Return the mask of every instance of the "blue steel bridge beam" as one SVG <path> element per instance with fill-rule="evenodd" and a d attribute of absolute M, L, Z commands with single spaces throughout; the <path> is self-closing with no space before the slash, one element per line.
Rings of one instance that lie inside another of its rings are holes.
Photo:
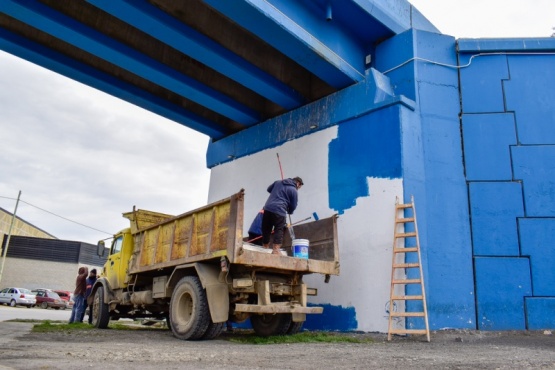
<path fill-rule="evenodd" d="M 28 25 L 44 32 L 115 65 L 127 70 L 146 80 L 150 81 L 239 123 L 248 126 L 258 122 L 260 118 L 258 113 L 217 91 L 203 85 L 197 81 L 174 70 L 94 30 L 79 23 L 74 20 L 35 1 L 28 1 L 20 2 L 13 0 L 1 0 L 0 5 L 0 11 Z"/>
<path fill-rule="evenodd" d="M 311 72 L 330 85 L 339 89 L 351 85 L 364 79 L 365 59 L 364 50 L 361 45 L 357 45 L 353 37 L 336 25 L 331 22 L 326 23 L 325 15 L 320 16 L 311 11 L 304 6 L 304 1 L 294 0 L 236 0 L 232 1 L 212 0 L 203 1 L 241 26 L 257 36 Z"/>
<path fill-rule="evenodd" d="M 86 1 L 128 24 L 144 32 L 214 70 L 232 79 L 251 90 L 286 109 L 293 109 L 303 104 L 304 100 L 298 93 L 280 81 L 195 30 L 179 22 L 156 7 L 144 0 L 86 0 Z"/>
<path fill-rule="evenodd" d="M 411 28 L 411 4 L 406 1 L 398 0 L 351 0 L 363 11 L 371 15 L 375 18 L 378 19 L 383 26 L 389 29 L 396 34 L 401 33 Z"/>
<path fill-rule="evenodd" d="M 83 64 L 43 46 L 0 28 L 0 49 L 28 61 L 107 93 L 152 112 L 216 139 L 223 138 L 229 134 L 223 128 L 208 120 L 162 99 L 136 87 L 123 82 L 90 66 Z"/>

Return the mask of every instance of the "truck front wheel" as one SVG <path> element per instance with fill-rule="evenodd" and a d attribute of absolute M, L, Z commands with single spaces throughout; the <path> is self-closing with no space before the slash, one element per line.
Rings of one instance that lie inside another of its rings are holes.
<path fill-rule="evenodd" d="M 292 322 L 292 318 L 291 314 L 265 314 L 261 315 L 255 315 L 251 316 L 251 323 L 254 330 L 256 334 L 260 336 L 283 335 L 287 334 Z"/>
<path fill-rule="evenodd" d="M 206 332 L 210 323 L 210 317 L 206 293 L 202 286 L 198 277 L 194 276 L 185 276 L 177 284 L 172 295 L 170 305 L 170 318 L 171 324 L 170 326 L 175 337 L 184 340 L 190 340 L 201 339 Z"/>
<path fill-rule="evenodd" d="M 93 301 L 93 311 L 92 324 L 97 328 L 105 329 L 108 325 L 110 318 L 109 313 L 109 309 L 108 304 L 105 303 L 105 298 L 104 287 L 100 286 L 96 291 Z"/>

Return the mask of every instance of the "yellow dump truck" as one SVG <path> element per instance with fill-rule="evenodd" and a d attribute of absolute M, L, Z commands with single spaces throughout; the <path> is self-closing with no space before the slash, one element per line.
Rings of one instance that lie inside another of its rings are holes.
<path fill-rule="evenodd" d="M 110 320 L 122 318 L 166 320 L 175 337 L 186 340 L 213 339 L 221 333 L 227 321 L 242 322 L 249 319 L 255 332 L 261 336 L 292 334 L 300 331 L 307 314 L 323 313 L 323 307 L 307 306 L 307 296 L 317 295 L 317 290 L 303 284 L 303 275 L 316 273 L 324 275 L 327 283 L 331 275 L 339 275 L 339 260 L 336 216 L 294 226 L 295 237 L 309 240 L 309 258 L 297 258 L 292 255 L 292 241 L 288 235 L 284 238 L 282 255 L 271 254 L 270 251 L 246 242 L 243 236 L 244 208 L 244 190 L 228 198 L 177 216 L 136 209 L 122 215 L 130 220 L 130 227 L 114 235 L 108 258 L 101 275 L 94 286 L 89 301 L 93 308 L 93 324 L 99 328 L 106 328 Z M 98 245 L 98 255 L 103 255 L 107 249 L 102 241 Z"/>

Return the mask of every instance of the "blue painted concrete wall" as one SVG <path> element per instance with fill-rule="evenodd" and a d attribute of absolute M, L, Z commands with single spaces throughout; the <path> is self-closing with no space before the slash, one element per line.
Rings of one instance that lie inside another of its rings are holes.
<path fill-rule="evenodd" d="M 340 214 L 355 205 L 357 198 L 370 195 L 367 181 L 367 177 L 386 178 L 401 178 L 401 151 L 399 114 L 397 109 L 384 109 L 341 124 L 338 128 L 338 137 L 329 144 L 329 168 L 328 179 L 330 208 L 335 209 Z"/>
<path fill-rule="evenodd" d="M 394 91 L 416 101 L 416 114 L 402 119 L 402 161 L 405 199 L 414 194 L 417 206 L 431 328 L 454 327 L 490 330 L 552 328 L 555 315 L 553 304 L 555 280 L 555 247 L 551 241 L 555 225 L 555 90 L 555 55 L 548 53 L 555 50 L 555 40 L 477 40 L 459 40 L 460 53 L 456 53 L 456 40 L 447 36 L 412 30 L 385 41 L 376 50 L 376 68 L 388 76 L 395 87 Z M 419 326 L 407 319 L 407 325 Z"/>
<path fill-rule="evenodd" d="M 460 66 L 471 64 L 461 69 L 460 74 L 465 171 L 468 182 L 476 288 L 477 328 L 482 330 L 555 329 L 555 244 L 552 239 L 555 232 L 555 103 L 555 39 L 530 40 L 459 40 Z"/>
<path fill-rule="evenodd" d="M 460 125 L 458 115 L 460 111 L 458 73 L 456 68 L 450 68 L 423 61 L 425 59 L 456 66 L 455 40 L 451 37 L 422 31 L 411 30 L 386 41 L 377 48 L 376 64 L 378 70 L 385 71 L 395 87 L 395 93 L 405 95 L 417 102 L 417 112 L 402 120 L 402 157 L 405 200 L 414 194 L 417 213 L 420 241 L 422 252 L 430 329 L 450 328 L 475 328 L 475 307 L 471 244 L 468 207 L 468 195 L 464 175 Z M 422 327 L 416 320 L 407 320 L 407 326 Z M 401 67 L 396 67 L 413 58 L 419 58 Z M 414 303 L 408 302 L 407 309 L 412 311 Z"/>
<path fill-rule="evenodd" d="M 525 321 L 524 298 L 531 295 L 531 288 L 528 258 L 509 258 L 475 257 L 478 327 L 482 330 L 521 330 L 526 329 Z"/>

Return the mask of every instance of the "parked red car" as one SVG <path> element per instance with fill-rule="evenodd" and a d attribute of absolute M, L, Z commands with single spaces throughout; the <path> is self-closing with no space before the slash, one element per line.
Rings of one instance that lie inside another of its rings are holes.
<path fill-rule="evenodd" d="M 55 292 L 50 290 L 44 289 L 39 289 L 31 291 L 36 294 L 36 305 L 41 307 L 45 309 L 49 308 L 60 309 L 66 309 L 66 302 Z"/>
<path fill-rule="evenodd" d="M 61 299 L 65 301 L 66 305 L 66 308 L 71 309 L 73 306 L 74 302 L 72 299 L 72 294 L 70 291 L 60 290 L 54 290 L 60 297 Z"/>

